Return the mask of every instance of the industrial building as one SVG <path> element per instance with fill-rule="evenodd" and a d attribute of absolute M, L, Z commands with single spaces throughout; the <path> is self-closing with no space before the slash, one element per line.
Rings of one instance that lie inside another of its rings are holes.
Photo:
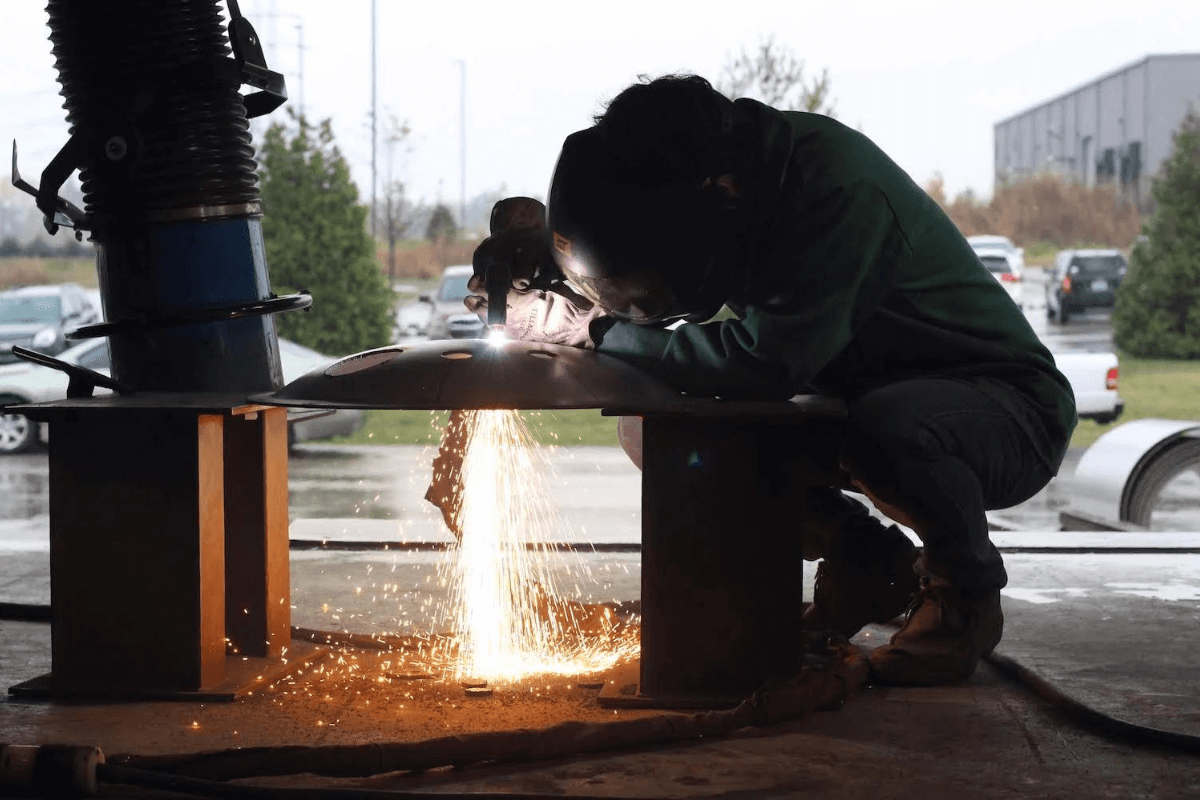
<path fill-rule="evenodd" d="M 1200 54 L 1150 55 L 994 124 L 994 165 L 997 184 L 1037 174 L 1060 174 L 1090 186 L 1115 183 L 1121 195 L 1145 210 L 1150 197 L 1150 181 L 1170 153 L 1173 135 L 1191 105 L 1200 101 Z"/>

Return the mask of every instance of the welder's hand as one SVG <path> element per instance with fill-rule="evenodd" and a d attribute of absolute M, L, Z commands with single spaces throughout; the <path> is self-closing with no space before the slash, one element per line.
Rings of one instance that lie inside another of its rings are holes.
<path fill-rule="evenodd" d="M 564 286 L 558 286 L 555 291 L 511 291 L 507 297 L 508 309 L 505 330 L 509 338 L 525 341 L 594 349 L 596 344 L 591 335 L 591 324 L 605 316 L 604 311 Z M 481 308 L 486 308 L 486 300 L 476 297 L 482 303 Z"/>
<path fill-rule="evenodd" d="M 536 285 L 543 287 L 562 275 L 553 257 L 549 235 L 545 228 L 517 228 L 497 231 L 482 241 L 474 251 L 473 262 L 474 273 L 469 283 L 469 289 L 478 294 L 486 294 L 486 276 L 493 265 L 504 265 L 510 273 L 512 289 L 519 291 L 528 291 Z"/>

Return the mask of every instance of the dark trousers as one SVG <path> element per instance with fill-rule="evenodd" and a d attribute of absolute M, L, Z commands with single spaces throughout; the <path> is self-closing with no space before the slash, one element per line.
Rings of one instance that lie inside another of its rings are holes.
<path fill-rule="evenodd" d="M 1024 431 L 1006 409 L 966 380 L 916 379 L 896 383 L 870 392 L 849 405 L 847 419 L 836 428 L 825 427 L 816 450 L 835 463 L 854 488 L 870 497 L 882 511 L 914 529 L 924 545 L 918 572 L 946 580 L 967 595 L 996 592 L 1008 581 L 1000 554 L 989 540 L 985 510 L 1011 507 L 1034 496 L 1055 474 L 1038 456 Z M 872 561 L 894 543 L 896 533 L 869 516 L 863 505 L 830 485 L 805 490 L 806 556 Z"/>

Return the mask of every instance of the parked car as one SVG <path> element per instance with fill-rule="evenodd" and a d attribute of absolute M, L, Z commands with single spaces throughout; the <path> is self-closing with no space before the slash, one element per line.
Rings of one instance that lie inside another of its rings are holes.
<path fill-rule="evenodd" d="M 996 235 L 974 235 L 966 238 L 972 249 L 981 250 L 998 250 L 1004 252 L 1012 268 L 1019 274 L 1024 270 L 1024 248 L 1017 247 L 1008 237 Z"/>
<path fill-rule="evenodd" d="M 427 301 L 419 299 L 401 303 L 401 299 L 417 295 L 418 291 L 415 286 L 406 285 L 394 287 L 397 298 L 394 314 L 393 343 L 405 338 L 425 336 L 432 316 L 433 306 Z"/>
<path fill-rule="evenodd" d="M 449 316 L 446 321 L 447 338 L 453 339 L 472 338 L 483 338 L 485 334 L 486 324 L 479 314 L 468 312 Z"/>
<path fill-rule="evenodd" d="M 1023 301 L 1023 274 L 1024 266 L 1023 249 L 1015 246 L 1007 237 L 990 235 L 980 235 L 966 238 L 968 242 L 985 268 L 1002 285 L 1017 304 L 1021 305 Z"/>
<path fill-rule="evenodd" d="M 1120 417 L 1125 408 L 1125 403 L 1118 393 L 1119 363 L 1116 353 L 1111 351 L 1093 352 L 1066 350 L 1052 353 L 1057 367 L 1070 383 L 1075 397 L 1078 416 L 1082 419 L 1089 419 L 1101 424 L 1108 424 Z"/>
<path fill-rule="evenodd" d="M 85 289 L 77 284 L 69 284 L 24 286 L 0 291 L 0 364 L 11 363 L 18 359 L 12 355 L 11 346 L 17 345 L 55 356 L 67 349 L 69 343 L 65 336 L 66 332 L 83 325 L 101 321 L 100 306 L 95 305 Z"/>
<path fill-rule="evenodd" d="M 1127 272 L 1128 264 L 1121 251 L 1114 249 L 1062 250 L 1056 256 L 1053 271 L 1047 284 L 1046 310 L 1048 318 L 1065 325 L 1072 316 L 1094 309 L 1110 309 L 1114 306 L 1116 293 Z"/>
<path fill-rule="evenodd" d="M 19 360 L 15 363 L 0 365 L 0 406 L 27 403 L 49 402 L 66 398 L 68 378 L 62 371 Z M 289 444 L 351 434 L 364 424 L 364 411 L 357 409 L 342 409 L 331 414 L 303 409 L 289 409 Z M 46 439 L 45 427 L 20 414 L 0 412 L 0 456 L 27 451 Z M 284 382 L 290 382 L 311 370 L 332 363 L 335 359 L 288 340 L 279 339 L 279 344 Z M 109 375 L 111 363 L 107 338 L 84 341 L 57 355 L 58 359 Z M 96 394 L 108 394 L 109 390 L 97 386 Z"/>
<path fill-rule="evenodd" d="M 471 338 L 481 338 L 484 334 L 485 324 L 480 316 L 467 311 L 463 303 L 464 299 L 469 293 L 467 285 L 473 273 L 473 268 L 470 264 L 445 267 L 435 294 L 421 294 L 420 300 L 431 305 L 433 309 L 427 331 L 428 339 Z"/>

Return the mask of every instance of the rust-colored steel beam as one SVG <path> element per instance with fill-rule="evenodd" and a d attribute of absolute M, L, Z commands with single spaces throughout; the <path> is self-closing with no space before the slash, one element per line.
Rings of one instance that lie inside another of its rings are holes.
<path fill-rule="evenodd" d="M 287 412 L 284 408 L 249 405 L 236 396 L 139 394 L 128 397 L 84 398 L 20 407 L 27 416 L 50 421 L 50 504 L 52 673 L 10 689 L 16 695 L 127 698 L 230 699 L 318 655 L 311 646 L 295 646 L 282 658 L 290 643 L 287 489 Z"/>

